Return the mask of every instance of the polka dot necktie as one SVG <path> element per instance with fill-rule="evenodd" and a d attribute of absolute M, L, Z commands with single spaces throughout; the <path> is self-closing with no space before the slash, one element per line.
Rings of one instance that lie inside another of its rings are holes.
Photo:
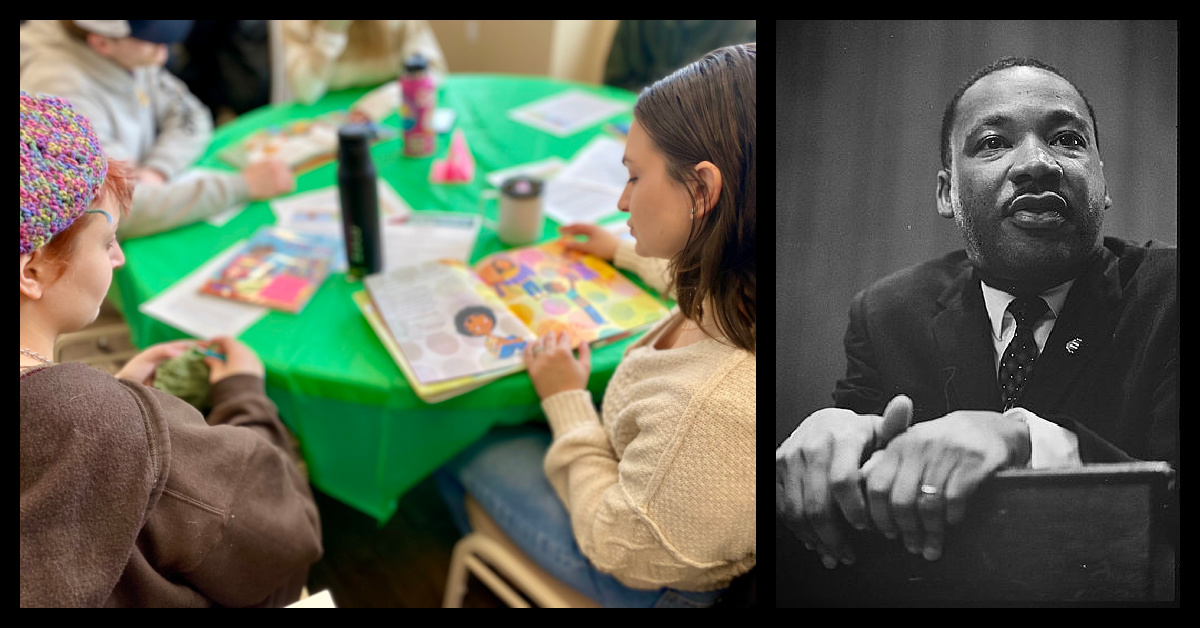
<path fill-rule="evenodd" d="M 1034 337 L 1034 329 L 1037 322 L 1048 309 L 1046 302 L 1039 297 L 1021 297 L 1012 301 L 1007 308 L 1012 313 L 1017 323 L 1016 333 L 1005 351 L 999 368 L 998 379 L 1004 404 L 1004 411 L 1014 407 L 1025 384 L 1031 377 L 1035 360 L 1039 354 Z"/>

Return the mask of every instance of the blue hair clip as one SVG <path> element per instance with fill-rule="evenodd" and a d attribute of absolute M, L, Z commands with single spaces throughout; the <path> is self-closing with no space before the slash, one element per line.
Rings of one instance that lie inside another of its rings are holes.
<path fill-rule="evenodd" d="M 109 224 L 112 224 L 112 218 L 110 214 L 103 210 L 85 210 L 85 213 L 101 213 L 105 215 L 107 219 Z"/>

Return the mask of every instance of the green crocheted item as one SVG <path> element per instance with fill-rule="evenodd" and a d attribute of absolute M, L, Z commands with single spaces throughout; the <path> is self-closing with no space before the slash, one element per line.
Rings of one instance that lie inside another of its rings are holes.
<path fill-rule="evenodd" d="M 210 369 L 204 361 L 204 354 L 193 348 L 178 357 L 164 361 L 157 368 L 153 385 L 156 388 L 181 399 L 205 413 L 211 408 L 211 386 L 209 380 Z"/>

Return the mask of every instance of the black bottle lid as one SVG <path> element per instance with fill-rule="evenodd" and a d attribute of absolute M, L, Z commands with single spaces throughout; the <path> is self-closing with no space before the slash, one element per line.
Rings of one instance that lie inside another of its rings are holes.
<path fill-rule="evenodd" d="M 338 131 L 339 143 L 339 160 L 364 161 L 369 158 L 369 144 L 374 136 L 374 130 L 367 124 L 354 123 L 341 126 Z"/>
<path fill-rule="evenodd" d="M 415 53 L 404 59 L 404 68 L 406 72 L 418 72 L 425 71 L 428 66 L 428 60 L 420 53 Z"/>
<path fill-rule="evenodd" d="M 520 175 L 505 180 L 502 184 L 501 189 L 504 194 L 512 198 L 529 198 L 539 196 L 542 190 L 543 184 L 541 180 L 527 176 Z"/>

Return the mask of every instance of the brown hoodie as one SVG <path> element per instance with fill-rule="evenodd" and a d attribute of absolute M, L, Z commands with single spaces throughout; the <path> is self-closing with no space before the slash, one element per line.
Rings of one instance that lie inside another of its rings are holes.
<path fill-rule="evenodd" d="M 228 377 L 212 387 L 213 409 L 208 418 L 173 396 L 76 362 L 23 371 L 20 379 L 21 422 L 21 606 L 283 606 L 297 599 L 311 565 L 322 555 L 320 524 L 316 506 L 295 450 L 272 402 L 265 397 L 263 379 L 248 374 Z"/>

